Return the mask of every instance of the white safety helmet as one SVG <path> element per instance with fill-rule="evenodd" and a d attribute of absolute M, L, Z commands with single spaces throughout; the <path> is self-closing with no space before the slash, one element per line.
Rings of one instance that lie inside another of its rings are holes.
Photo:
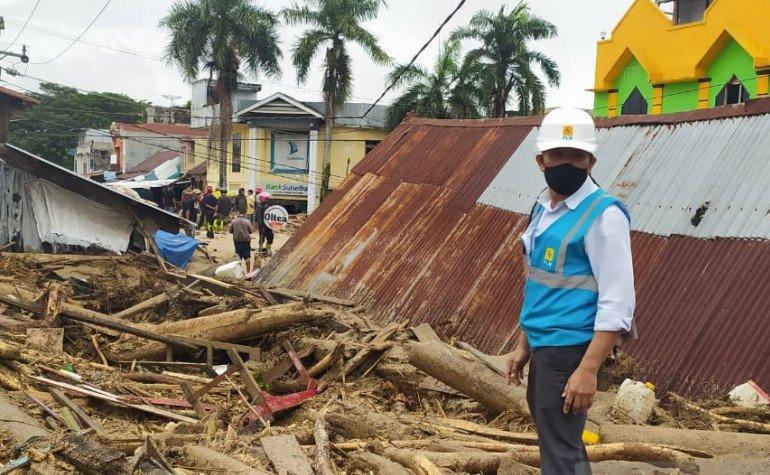
<path fill-rule="evenodd" d="M 575 108 L 564 107 L 555 109 L 546 115 L 542 122 L 536 142 L 536 147 L 540 153 L 557 148 L 575 148 L 594 154 L 597 144 L 595 124 L 591 116 L 583 110 Z"/>

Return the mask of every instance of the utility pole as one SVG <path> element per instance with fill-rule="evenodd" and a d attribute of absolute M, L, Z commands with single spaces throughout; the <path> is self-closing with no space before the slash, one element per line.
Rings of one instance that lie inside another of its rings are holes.
<path fill-rule="evenodd" d="M 4 58 L 8 56 L 16 57 L 20 59 L 22 63 L 29 63 L 29 58 L 26 53 L 27 49 L 26 45 L 22 45 L 22 52 L 21 54 L 9 51 L 0 50 L 0 59 Z M 0 17 L 0 34 L 5 28 L 5 22 L 3 17 Z"/>

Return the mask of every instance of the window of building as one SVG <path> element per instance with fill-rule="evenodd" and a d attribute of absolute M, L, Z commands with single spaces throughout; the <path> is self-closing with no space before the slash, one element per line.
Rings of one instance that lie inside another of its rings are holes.
<path fill-rule="evenodd" d="M 702 21 L 706 10 L 709 6 L 712 0 L 676 0 L 674 8 L 674 17 L 678 25 Z"/>
<path fill-rule="evenodd" d="M 716 97 L 715 106 L 722 106 L 743 103 L 749 100 L 749 93 L 743 84 L 734 75 L 730 82 L 725 85 L 720 91 Z"/>
<path fill-rule="evenodd" d="M 367 154 L 375 148 L 380 142 L 379 140 L 368 140 L 366 141 L 365 142 L 365 154 Z"/>
<path fill-rule="evenodd" d="M 241 168 L 241 148 L 242 134 L 234 134 L 233 138 L 232 149 L 232 172 L 240 172 Z"/>
<path fill-rule="evenodd" d="M 638 88 L 635 87 L 622 106 L 621 111 L 621 115 L 646 115 L 648 111 L 648 103 L 641 93 Z"/>

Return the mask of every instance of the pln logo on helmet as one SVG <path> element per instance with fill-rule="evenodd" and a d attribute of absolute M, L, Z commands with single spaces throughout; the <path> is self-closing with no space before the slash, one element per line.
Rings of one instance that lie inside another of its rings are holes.
<path fill-rule="evenodd" d="M 564 125 L 562 131 L 562 139 L 565 140 L 573 140 L 574 134 L 574 127 L 571 125 Z"/>

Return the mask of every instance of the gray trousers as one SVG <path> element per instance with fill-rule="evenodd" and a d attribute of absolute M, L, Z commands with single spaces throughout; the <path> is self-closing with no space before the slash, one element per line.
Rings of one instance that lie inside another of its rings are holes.
<path fill-rule="evenodd" d="M 582 435 L 586 420 L 586 412 L 576 415 L 563 413 L 564 398 L 562 396 L 567 380 L 580 363 L 588 345 L 562 347 L 544 347 L 533 350 L 529 368 L 527 395 L 528 404 L 537 428 L 542 475 L 590 474 L 591 470 L 585 448 L 582 441 Z"/>

